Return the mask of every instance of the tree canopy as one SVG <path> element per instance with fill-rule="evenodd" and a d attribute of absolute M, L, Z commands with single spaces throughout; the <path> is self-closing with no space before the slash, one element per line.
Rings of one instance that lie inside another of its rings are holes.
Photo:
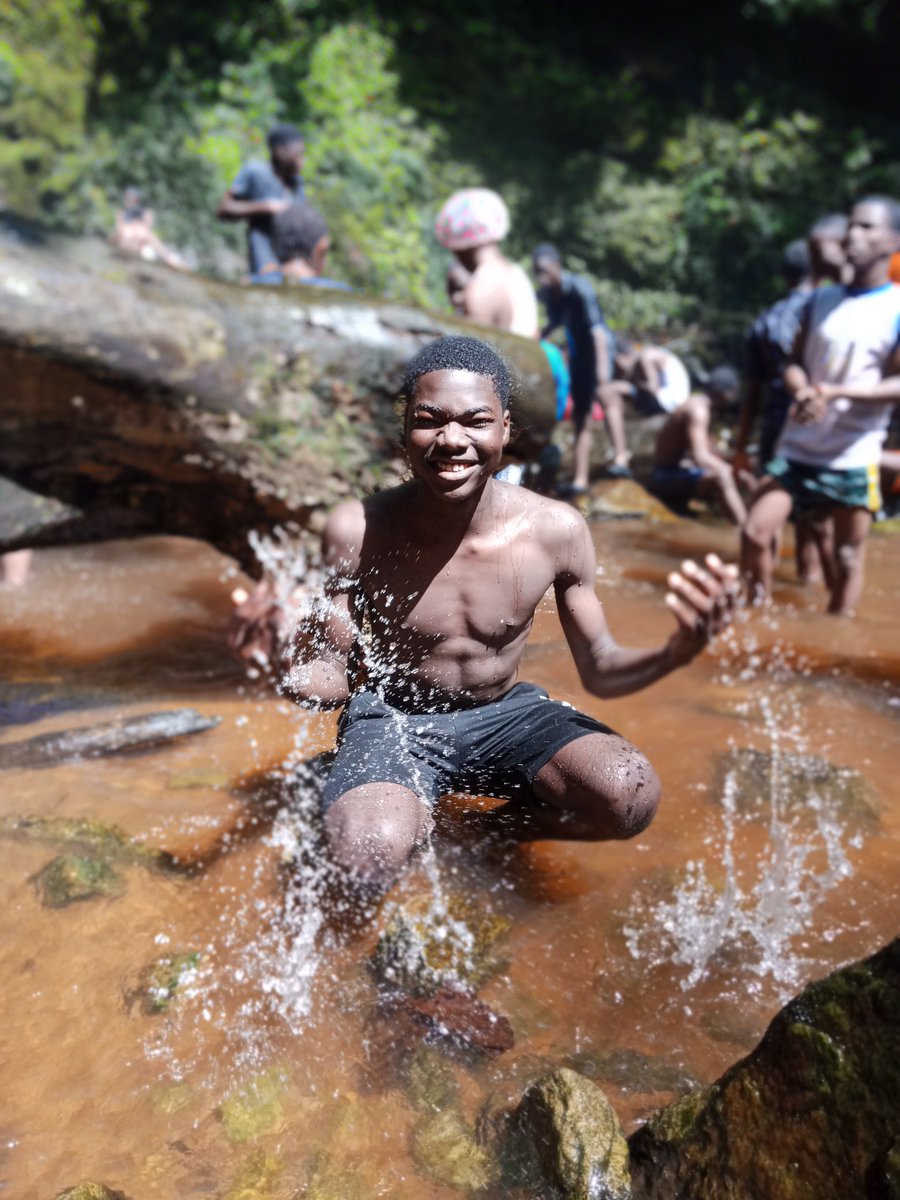
<path fill-rule="evenodd" d="M 666 335 L 697 325 L 726 340 L 754 310 L 778 294 L 781 248 L 824 212 L 842 208 L 860 191 L 900 192 L 900 94 L 893 83 L 900 11 L 885 0 L 748 0 L 740 5 L 638 1 L 613 9 L 512 0 L 500 7 L 485 0 L 436 0 L 425 8 L 391 0 L 359 5 L 342 0 L 194 0 L 1 0 L 0 5 L 0 184 L 5 205 L 77 231 L 106 231 L 124 185 L 139 185 L 155 210 L 160 231 L 205 270 L 233 276 L 241 267 L 242 230 L 213 220 L 216 202 L 246 158 L 265 156 L 265 130 L 274 119 L 298 122 L 308 138 L 309 195 L 330 220 L 335 248 L 329 270 L 359 287 L 422 303 L 442 305 L 444 255 L 432 238 L 433 215 L 452 188 L 476 183 L 498 188 L 513 213 L 509 252 L 523 259 L 536 241 L 555 240 L 569 264 L 593 276 L 613 326 Z"/>

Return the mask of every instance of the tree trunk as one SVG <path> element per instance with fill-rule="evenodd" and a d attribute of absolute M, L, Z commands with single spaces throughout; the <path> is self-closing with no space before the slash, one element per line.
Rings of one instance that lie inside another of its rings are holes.
<path fill-rule="evenodd" d="M 512 412 L 519 432 L 515 450 L 525 458 L 545 444 L 554 422 L 554 393 L 549 367 L 537 343 L 382 299 L 299 286 L 242 288 L 121 256 L 103 242 L 62 238 L 7 216 L 0 223 L 0 474 L 57 504 L 30 506 L 26 519 L 0 521 L 0 549 L 164 531 L 208 540 L 251 570 L 256 566 L 247 533 L 315 528 L 335 500 L 397 479 L 403 471 L 394 398 L 406 361 L 428 340 L 454 331 L 486 336 L 506 355 L 518 379 Z"/>

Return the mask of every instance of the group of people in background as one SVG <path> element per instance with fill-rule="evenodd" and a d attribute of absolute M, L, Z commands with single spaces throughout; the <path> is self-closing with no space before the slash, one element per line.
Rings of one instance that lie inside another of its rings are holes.
<path fill-rule="evenodd" d="M 590 278 L 566 269 L 561 254 L 548 242 L 534 248 L 532 277 L 502 252 L 511 221 L 503 198 L 485 187 L 456 191 L 441 208 L 435 223 L 435 238 L 452 256 L 446 275 L 447 296 L 456 314 L 478 324 L 540 340 L 550 362 L 557 389 L 557 417 L 571 416 L 573 432 L 571 478 L 554 485 L 558 495 L 578 498 L 590 492 L 594 425 L 605 428 L 610 452 L 602 473 L 615 479 L 632 475 L 626 413 L 656 420 L 655 454 L 645 484 L 662 499 L 681 509 L 693 499 L 714 501 L 742 531 L 742 567 L 753 595 L 768 598 L 784 525 L 795 520 L 798 574 L 803 582 L 823 580 L 829 592 L 829 611 L 848 614 L 857 606 L 863 586 L 864 543 L 873 516 L 881 507 L 879 475 L 883 467 L 900 475 L 900 455 L 883 452 L 894 406 L 900 399 L 900 287 L 891 278 L 891 262 L 900 263 L 900 204 L 889 196 L 867 196 L 846 214 L 828 214 L 784 250 L 785 294 L 752 323 L 746 335 L 745 386 L 734 366 L 719 366 L 694 389 L 686 366 L 669 347 L 636 343 L 612 333 Z M 249 283 L 274 285 L 290 281 L 335 288 L 348 286 L 325 275 L 330 236 L 326 218 L 305 199 L 303 134 L 292 125 L 278 124 L 268 133 L 269 160 L 246 163 L 218 204 L 218 219 L 246 222 Z M 127 193 L 111 239 L 125 251 L 183 268 L 185 263 L 155 235 L 152 213 L 133 190 Z M 731 446 L 719 447 L 712 431 L 742 399 Z M 551 339 L 563 330 L 562 348 Z"/>

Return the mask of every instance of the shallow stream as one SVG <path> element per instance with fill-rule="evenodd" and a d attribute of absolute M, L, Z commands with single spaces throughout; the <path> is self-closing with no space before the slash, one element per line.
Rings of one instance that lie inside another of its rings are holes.
<path fill-rule="evenodd" d="M 2 974 L 0 1017 L 4 1089 L 0 1136 L 0 1191 L 19 1200 L 45 1200 L 82 1179 L 101 1180 L 135 1200 L 322 1196 L 439 1200 L 461 1195 L 410 1151 L 421 1114 L 371 1046 L 385 1041 L 372 1017 L 373 983 L 365 965 L 377 932 L 324 936 L 322 916 L 299 903 L 283 860 L 293 838 L 286 759 L 311 756 L 333 744 L 335 717 L 300 712 L 245 677 L 223 647 L 234 569 L 211 548 L 175 538 L 41 552 L 26 590 L 0 595 L 0 742 L 137 713 L 188 706 L 223 718 L 218 728 L 155 750 L 37 770 L 2 772 L 1 814 L 99 819 L 195 865 L 186 876 L 124 865 L 122 894 L 52 908 L 43 906 L 32 877 L 65 847 L 36 840 L 0 839 Z M 753 617 L 699 663 L 635 697 L 603 703 L 581 692 L 549 599 L 541 606 L 522 675 L 600 717 L 645 750 L 664 782 L 664 801 L 652 827 L 636 841 L 598 845 L 541 843 L 499 856 L 451 837 L 456 801 L 447 801 L 434 863 L 411 875 L 408 893 L 464 894 L 512 925 L 498 946 L 505 964 L 479 994 L 513 1023 L 515 1047 L 491 1060 L 450 1055 L 462 1116 L 471 1128 L 485 1103 L 512 1099 L 551 1062 L 572 1064 L 601 1082 L 628 1131 L 694 1082 L 709 1082 L 753 1046 L 780 1005 L 806 981 L 872 951 L 898 932 L 900 809 L 896 797 L 900 659 L 895 625 L 900 566 L 895 538 L 872 537 L 864 612 L 852 624 L 820 615 L 822 595 L 797 589 L 784 566 L 776 618 Z M 733 550 L 732 531 L 683 523 L 667 526 L 620 522 L 596 526 L 600 589 L 614 633 L 624 642 L 649 645 L 665 637 L 671 620 L 661 605 L 665 576 L 687 552 Z M 136 999 L 143 968 L 163 954 L 193 955 L 173 1003 L 154 1013 Z M 837 786 L 827 773 L 799 786 L 790 755 L 815 755 L 847 769 Z M 723 756 L 745 748 L 769 757 Z M 749 762 L 763 783 L 746 785 Z"/>

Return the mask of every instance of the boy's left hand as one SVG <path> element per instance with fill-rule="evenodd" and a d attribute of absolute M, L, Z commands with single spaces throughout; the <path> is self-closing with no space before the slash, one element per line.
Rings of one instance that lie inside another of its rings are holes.
<path fill-rule="evenodd" d="M 691 560 L 684 561 L 680 572 L 671 572 L 667 581 L 670 589 L 665 598 L 665 603 L 677 620 L 678 627 L 669 640 L 669 649 L 677 665 L 689 662 L 717 635 L 732 622 L 740 591 L 738 569 L 734 564 L 725 564 L 714 554 L 707 554 L 703 566 Z"/>

